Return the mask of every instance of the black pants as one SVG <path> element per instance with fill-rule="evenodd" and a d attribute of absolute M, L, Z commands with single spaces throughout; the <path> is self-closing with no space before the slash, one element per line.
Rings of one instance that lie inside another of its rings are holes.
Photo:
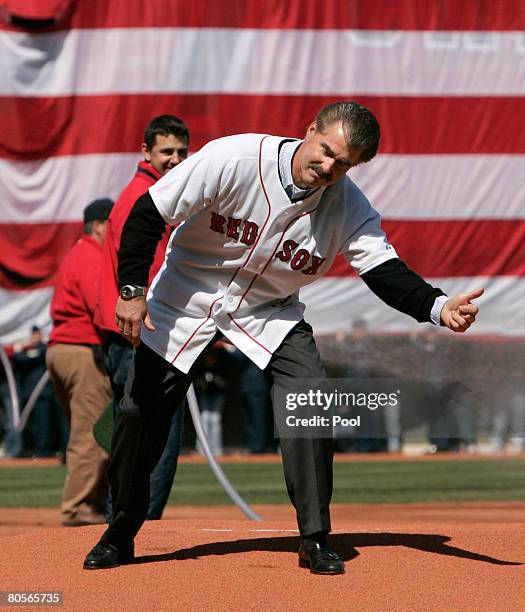
<path fill-rule="evenodd" d="M 150 500 L 146 520 L 159 520 L 167 503 L 171 490 L 176 472 L 180 449 L 185 409 L 184 401 L 172 419 L 170 429 L 164 450 L 150 477 Z M 118 414 L 121 400 L 124 396 L 128 370 L 133 357 L 134 349 L 130 343 L 117 333 L 109 332 L 105 345 L 105 366 L 111 381 L 114 397 L 114 416 Z M 112 495 L 110 487 L 106 507 L 106 517 L 112 517 Z"/>
<path fill-rule="evenodd" d="M 112 522 L 102 537 L 102 541 L 121 547 L 129 546 L 145 520 L 149 502 L 149 477 L 159 458 L 165 445 L 173 413 L 185 396 L 200 358 L 188 374 L 184 374 L 143 344 L 137 350 L 129 372 L 121 408 L 114 427 L 109 473 L 114 506 Z M 296 509 L 297 519 L 301 535 L 306 536 L 330 531 L 329 505 L 332 492 L 333 439 L 293 439 L 281 439 L 282 458 L 286 484 L 290 499 Z M 324 378 L 324 372 L 310 326 L 302 321 L 291 330 L 273 356 L 265 372 L 270 380 L 292 378 L 315 379 Z"/>

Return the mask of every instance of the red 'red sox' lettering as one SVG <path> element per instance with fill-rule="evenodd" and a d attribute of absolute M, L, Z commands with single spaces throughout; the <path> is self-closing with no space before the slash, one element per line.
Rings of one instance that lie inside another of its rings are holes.
<path fill-rule="evenodd" d="M 258 235 L 258 225 L 251 221 L 230 217 L 226 220 L 224 216 L 211 211 L 210 229 L 218 233 L 225 234 L 227 237 L 239 240 L 248 246 L 254 245 Z M 239 232 L 242 226 L 242 233 Z"/>
<path fill-rule="evenodd" d="M 320 267 L 326 259 L 326 257 L 324 258 L 319 257 L 314 255 L 312 255 L 312 263 L 310 267 L 304 270 L 301 272 L 308 275 L 312 275 L 316 274 Z"/>
<path fill-rule="evenodd" d="M 290 264 L 293 270 L 299 270 L 303 268 L 309 260 L 310 256 L 309 252 L 305 249 L 299 249 L 292 258 Z"/>
<path fill-rule="evenodd" d="M 228 218 L 228 223 L 226 235 L 229 237 L 237 239 L 239 238 L 239 234 L 238 229 L 242 221 L 241 219 L 238 219 L 231 217 Z"/>
<path fill-rule="evenodd" d="M 249 221 L 245 221 L 244 224 L 242 236 L 240 240 L 246 245 L 251 246 L 256 240 L 258 232 L 258 226 L 256 223 Z"/>
<path fill-rule="evenodd" d="M 226 221 L 225 217 L 212 211 L 211 218 L 210 229 L 216 232 L 221 233 L 225 233 L 223 227 Z"/>
<path fill-rule="evenodd" d="M 284 262 L 289 261 L 291 257 L 293 252 L 300 244 L 292 240 L 286 240 L 283 244 L 283 249 L 274 256 Z"/>
<path fill-rule="evenodd" d="M 291 239 L 284 242 L 282 250 L 276 253 L 275 257 L 284 262 L 290 262 L 290 267 L 294 270 L 301 270 L 302 274 L 312 275 L 316 274 L 322 264 L 326 259 L 311 254 L 305 249 L 300 249 L 294 253 L 294 252 L 300 244 Z M 303 269 L 310 260 L 312 264 L 307 268 Z"/>

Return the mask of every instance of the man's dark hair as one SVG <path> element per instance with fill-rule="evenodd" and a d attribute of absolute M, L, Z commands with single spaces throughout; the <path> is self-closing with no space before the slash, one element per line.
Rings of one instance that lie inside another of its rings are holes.
<path fill-rule="evenodd" d="M 98 221 L 106 221 L 109 217 L 113 207 L 114 203 L 110 198 L 100 198 L 95 200 L 85 207 L 83 214 L 83 219 L 84 225 L 83 232 L 88 235 L 93 234 L 93 222 Z"/>
<path fill-rule="evenodd" d="M 362 151 L 358 163 L 364 163 L 371 160 L 377 153 L 380 137 L 380 128 L 376 118 L 371 111 L 355 101 L 348 102 L 338 102 L 327 105 L 320 110 L 315 118 L 316 130 L 322 133 L 332 124 L 341 121 L 347 146 Z"/>
<path fill-rule="evenodd" d="M 160 135 L 164 136 L 173 135 L 184 143 L 189 145 L 189 130 L 186 124 L 181 119 L 176 116 L 167 114 L 158 116 L 150 121 L 145 130 L 144 137 L 144 141 L 148 148 L 148 149 L 152 149 L 155 144 L 156 136 Z"/>

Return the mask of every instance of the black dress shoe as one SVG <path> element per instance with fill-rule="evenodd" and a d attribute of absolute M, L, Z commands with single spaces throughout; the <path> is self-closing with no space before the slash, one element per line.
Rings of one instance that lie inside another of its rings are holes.
<path fill-rule="evenodd" d="M 134 558 L 134 552 L 133 545 L 120 550 L 115 546 L 102 542 L 98 542 L 85 559 L 83 566 L 84 569 L 102 569 L 113 568 L 125 564 L 131 563 Z"/>
<path fill-rule="evenodd" d="M 328 545 L 326 541 L 320 542 L 302 537 L 298 553 L 299 557 L 299 566 L 305 568 L 309 568 L 311 573 L 329 575 L 341 574 L 345 572 L 345 567 L 344 563 L 340 558 Z"/>

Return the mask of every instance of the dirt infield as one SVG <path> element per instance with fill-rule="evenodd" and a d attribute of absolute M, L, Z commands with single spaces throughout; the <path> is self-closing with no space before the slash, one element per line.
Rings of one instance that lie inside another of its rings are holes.
<path fill-rule="evenodd" d="M 523 525 L 525 521 L 525 502 L 447 502 L 430 504 L 331 504 L 332 521 L 334 525 L 340 524 L 358 525 L 365 519 L 368 524 L 375 524 L 378 528 L 394 519 L 397 525 L 411 525 L 415 523 L 467 525 L 475 523 L 504 524 L 514 524 Z M 60 527 L 60 508 L 0 508 L 0 537 Z M 239 521 L 244 519 L 242 513 L 234 505 L 198 506 L 182 506 L 172 505 L 166 507 L 163 516 L 163 522 L 167 520 L 203 520 L 216 521 L 230 520 Z M 255 504 L 250 507 L 265 521 L 294 521 L 294 511 L 291 505 L 271 505 Z M 247 521 L 247 525 L 258 525 Z"/>
<path fill-rule="evenodd" d="M 449 610 L 512 611 L 525 609 L 525 503 L 491 503 L 333 506 L 333 545 L 348 563 L 345 576 L 317 577 L 296 565 L 297 532 L 292 511 L 288 506 L 254 506 L 265 520 L 258 524 L 243 520 L 233 507 L 168 507 L 165 520 L 146 523 L 136 540 L 137 561 L 132 565 L 104 571 L 86 571 L 81 568 L 83 557 L 104 530 L 101 526 L 71 529 L 52 527 L 58 523 L 58 509 L 1 509 L 0 590 L 62 590 L 65 610 L 145 611 L 154 610 L 294 610 L 315 609 L 375 611 Z"/>
<path fill-rule="evenodd" d="M 512 459 L 525 455 L 515 453 L 492 455 L 461 452 L 443 452 L 431 454 L 412 453 L 408 454 L 383 452 L 385 453 L 336 453 L 336 462 L 396 462 L 447 461 L 451 459 L 460 460 L 475 460 L 489 456 L 496 456 L 500 459 Z M 256 464 L 267 463 L 281 463 L 281 456 L 277 453 L 259 454 L 253 455 L 238 453 L 232 453 L 217 458 L 219 464 L 252 463 Z M 60 464 L 60 460 L 56 458 L 2 458 L 0 460 L 0 467 L 48 467 Z M 196 453 L 191 453 L 179 456 L 179 464 L 208 464 L 208 459 Z"/>

